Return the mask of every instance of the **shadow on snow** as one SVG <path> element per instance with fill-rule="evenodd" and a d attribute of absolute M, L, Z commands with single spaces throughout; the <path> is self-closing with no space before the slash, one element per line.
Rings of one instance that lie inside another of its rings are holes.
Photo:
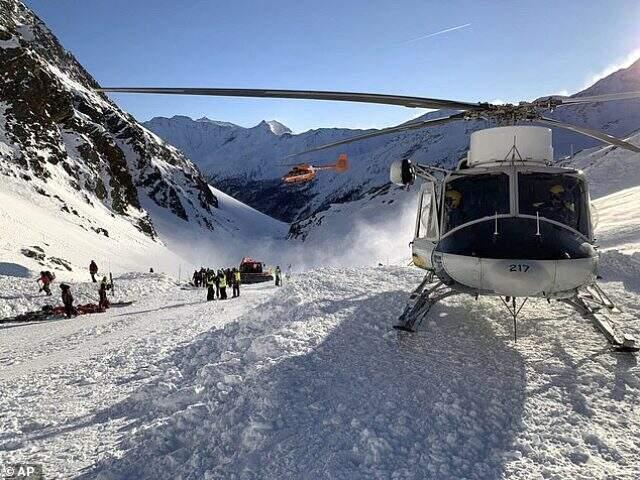
<path fill-rule="evenodd" d="M 191 344 L 175 351 L 165 364 L 181 372 L 170 387 L 165 380 L 144 388 L 110 409 L 77 421 L 76 429 L 87 423 L 100 423 L 119 418 L 128 421 L 123 433 L 124 456 L 101 461 L 79 478 L 92 478 L 101 471 L 115 478 L 172 478 L 178 471 L 190 478 L 201 478 L 207 471 L 215 478 L 387 478 L 394 474 L 401 478 L 500 478 L 515 435 L 520 430 L 525 393 L 525 368 L 519 353 L 495 335 L 487 321 L 462 307 L 446 306 L 432 310 L 438 324 L 413 336 L 387 330 L 392 320 L 380 312 L 400 310 L 407 292 L 395 291 L 341 300 L 322 299 L 311 307 L 273 308 L 268 321 L 250 314 L 221 330 L 208 331 Z M 258 352 L 269 349 L 270 336 L 294 344 L 299 340 L 283 331 L 294 321 L 311 322 L 321 316 L 339 316 L 339 322 L 302 354 L 264 362 Z M 170 422 L 159 422 L 139 435 L 129 436 L 133 427 L 170 417 Z M 244 362 L 220 361 L 221 357 L 233 357 L 234 348 Z M 245 368 L 253 360 L 263 368 Z M 66 432 L 74 426 L 61 426 Z"/>

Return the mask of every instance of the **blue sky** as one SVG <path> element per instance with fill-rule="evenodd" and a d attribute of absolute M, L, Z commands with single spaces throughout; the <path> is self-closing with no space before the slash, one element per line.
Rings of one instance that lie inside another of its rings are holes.
<path fill-rule="evenodd" d="M 579 91 L 597 76 L 640 55 L 640 3 L 636 0 L 492 1 L 470 0 L 429 1 L 327 0 L 234 1 L 118 0 L 27 0 L 27 5 L 34 9 L 94 77 L 104 86 L 189 86 L 277 88 L 362 91 L 481 101 L 530 99 L 547 94 Z M 320 127 L 380 127 L 400 123 L 421 113 L 417 109 L 311 101 L 120 95 L 111 97 L 139 120 L 178 114 L 229 121 L 251 127 L 263 119 L 277 119 L 297 132 Z M 468 24 L 458 29 L 416 40 L 425 35 Z"/>

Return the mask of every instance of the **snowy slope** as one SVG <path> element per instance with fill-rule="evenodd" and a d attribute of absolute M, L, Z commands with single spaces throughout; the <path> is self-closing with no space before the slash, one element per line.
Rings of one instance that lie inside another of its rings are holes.
<path fill-rule="evenodd" d="M 136 305 L 87 318 L 41 325 L 3 326 L 0 383 L 3 387 L 0 447 L 7 461 L 27 459 L 44 464 L 47 475 L 88 479 L 175 478 L 191 479 L 360 478 L 425 479 L 637 478 L 640 473 L 640 418 L 636 412 L 640 394 L 640 374 L 634 356 L 612 354 L 595 330 L 565 307 L 536 300 L 524 310 L 517 343 L 513 341 L 510 320 L 496 300 L 456 296 L 437 306 L 416 336 L 404 336 L 388 329 L 421 275 L 407 266 L 357 269 L 322 269 L 295 278 L 275 293 L 270 286 L 246 288 L 238 301 L 203 303 L 203 291 L 179 291 L 163 276 L 121 279 L 124 297 L 144 295 Z M 603 284 L 628 313 L 627 329 L 640 335 L 640 267 L 634 287 L 626 290 L 619 279 Z M 13 281 L 6 292 L 17 297 L 29 285 Z"/>
<path fill-rule="evenodd" d="M 590 183 L 590 194 L 592 199 L 601 197 L 621 190 L 640 185 L 640 154 L 614 147 L 598 147 L 583 151 L 571 160 L 570 165 L 583 170 L 586 174 Z M 628 137 L 629 141 L 635 144 L 640 144 L 640 132 Z"/>
<path fill-rule="evenodd" d="M 608 250 L 615 249 L 627 253 L 640 252 L 640 186 L 635 186 L 600 198 L 594 202 L 596 209 L 598 222 L 597 227 L 598 243 L 602 249 Z"/>
<path fill-rule="evenodd" d="M 58 279 L 86 279 L 89 262 L 95 260 L 103 273 L 109 272 L 109 267 L 116 272 L 130 270 L 147 271 L 152 266 L 158 271 L 173 271 L 174 266 L 184 261 L 168 249 L 160 242 L 149 237 L 131 226 L 127 219 L 113 215 L 109 209 L 101 205 L 90 205 L 83 201 L 80 195 L 63 188 L 49 190 L 54 197 L 45 197 L 31 190 L 30 186 L 0 175 L 0 225 L 2 229 L 2 244 L 0 248 L 0 274 L 27 277 L 35 275 L 42 270 L 54 271 Z M 77 214 L 67 214 L 61 211 L 63 205 Z"/>

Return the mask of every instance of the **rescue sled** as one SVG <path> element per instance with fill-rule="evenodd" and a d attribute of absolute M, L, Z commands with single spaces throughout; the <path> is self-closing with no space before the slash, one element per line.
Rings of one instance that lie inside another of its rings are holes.
<path fill-rule="evenodd" d="M 9 317 L 0 319 L 0 323 L 29 322 L 36 322 L 62 319 L 66 317 L 64 306 L 58 306 L 44 305 L 41 310 L 28 312 L 13 317 Z M 91 303 L 74 306 L 77 316 L 99 313 L 103 313 L 107 310 L 96 304 Z M 132 305 L 134 301 L 126 301 L 124 302 L 115 302 L 110 304 L 110 308 L 117 308 Z"/>

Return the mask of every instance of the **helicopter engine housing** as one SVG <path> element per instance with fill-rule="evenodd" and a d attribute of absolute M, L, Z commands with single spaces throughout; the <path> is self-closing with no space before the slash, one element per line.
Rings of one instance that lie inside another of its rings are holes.
<path fill-rule="evenodd" d="M 467 167 L 498 165 L 514 161 L 520 163 L 549 164 L 553 159 L 552 133 L 550 128 L 534 126 L 508 126 L 504 127 L 497 127 L 473 132 L 470 137 L 470 148 L 467 154 Z"/>

